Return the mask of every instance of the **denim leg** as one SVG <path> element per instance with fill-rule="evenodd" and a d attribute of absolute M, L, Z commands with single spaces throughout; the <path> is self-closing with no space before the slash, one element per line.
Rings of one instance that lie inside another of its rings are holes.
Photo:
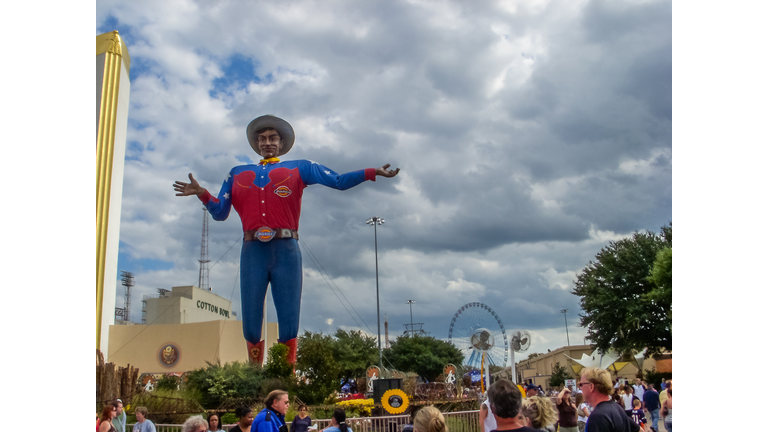
<path fill-rule="evenodd" d="M 272 240 L 274 260 L 270 274 L 270 282 L 277 315 L 279 331 L 279 341 L 283 343 L 296 338 L 299 330 L 300 308 L 303 275 L 302 270 L 302 259 L 298 243 L 295 239 Z"/>
<path fill-rule="evenodd" d="M 241 308 L 244 336 L 247 342 L 255 344 L 261 340 L 262 332 L 263 312 L 266 292 L 269 281 L 268 259 L 271 254 L 269 244 L 256 241 L 243 241 L 240 269 L 241 273 Z"/>
<path fill-rule="evenodd" d="M 659 416 L 660 409 L 658 407 L 657 409 L 649 411 L 652 421 L 652 427 L 656 430 L 658 430 L 658 426 Z"/>

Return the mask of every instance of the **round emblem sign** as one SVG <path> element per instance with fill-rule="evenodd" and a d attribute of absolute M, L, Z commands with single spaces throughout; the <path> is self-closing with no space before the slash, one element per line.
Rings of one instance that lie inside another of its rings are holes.
<path fill-rule="evenodd" d="M 180 351 L 178 347 L 173 344 L 169 343 L 161 346 L 158 352 L 158 359 L 161 364 L 166 367 L 171 367 L 175 366 L 178 362 L 180 357 Z"/>
<path fill-rule="evenodd" d="M 408 396 L 401 389 L 391 389 L 386 391 L 382 397 L 382 405 L 387 412 L 391 414 L 399 414 L 405 411 L 409 404 Z"/>

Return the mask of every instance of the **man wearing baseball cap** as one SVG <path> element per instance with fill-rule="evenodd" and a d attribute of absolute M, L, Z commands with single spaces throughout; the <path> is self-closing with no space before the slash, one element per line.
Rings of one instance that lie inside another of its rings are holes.
<path fill-rule="evenodd" d="M 189 183 L 175 181 L 174 188 L 178 196 L 197 195 L 215 220 L 221 221 L 227 218 L 233 206 L 242 220 L 244 235 L 240 268 L 242 311 L 244 335 L 247 342 L 249 359 L 260 365 L 264 357 L 264 343 L 261 339 L 264 304 L 267 286 L 271 284 L 278 320 L 279 333 L 277 341 L 289 347 L 288 361 L 295 364 L 302 284 L 301 256 L 297 240 L 303 190 L 309 185 L 318 184 L 340 190 L 346 190 L 367 180 L 375 181 L 376 176 L 395 177 L 400 169 L 389 170 L 389 164 L 376 168 L 369 168 L 340 175 L 321 164 L 307 160 L 282 161 L 278 158 L 291 150 L 295 140 L 294 130 L 287 121 L 272 115 L 264 115 L 253 120 L 246 129 L 247 138 L 254 151 L 262 157 L 259 163 L 237 166 L 229 172 L 217 196 L 213 196 L 189 174 Z"/>

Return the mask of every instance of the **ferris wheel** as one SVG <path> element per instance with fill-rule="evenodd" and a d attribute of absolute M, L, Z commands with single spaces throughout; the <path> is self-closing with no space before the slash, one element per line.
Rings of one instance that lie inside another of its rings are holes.
<path fill-rule="evenodd" d="M 463 306 L 455 313 L 449 328 L 449 339 L 464 355 L 464 364 L 480 370 L 484 354 L 486 364 L 506 367 L 508 361 L 509 345 L 505 330 L 499 317 L 488 305 L 474 301 Z"/>

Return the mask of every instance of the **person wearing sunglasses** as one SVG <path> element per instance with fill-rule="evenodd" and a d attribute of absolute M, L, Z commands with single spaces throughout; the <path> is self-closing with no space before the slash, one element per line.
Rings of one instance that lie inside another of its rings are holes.
<path fill-rule="evenodd" d="M 113 424 L 113 420 L 117 417 L 118 406 L 116 402 L 112 402 L 105 405 L 102 411 L 98 428 L 98 432 L 115 432 L 115 428 Z"/>
<path fill-rule="evenodd" d="M 578 386 L 582 391 L 585 400 L 594 408 L 587 419 L 585 432 L 640 432 L 640 427 L 631 420 L 622 409 L 622 408 L 612 401 L 611 394 L 613 387 L 609 372 L 603 369 L 591 368 L 585 368 L 582 372 Z"/>

